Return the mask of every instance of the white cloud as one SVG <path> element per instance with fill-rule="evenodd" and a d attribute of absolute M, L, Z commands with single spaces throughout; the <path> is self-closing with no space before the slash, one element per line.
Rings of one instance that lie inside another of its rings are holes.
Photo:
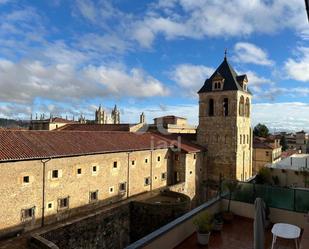
<path fill-rule="evenodd" d="M 295 59 L 293 58 L 289 58 L 285 63 L 285 67 L 284 65 L 285 71 L 286 71 L 289 78 L 296 80 L 305 82 L 309 82 L 309 47 L 300 47 L 296 50 L 298 50 L 298 57 L 297 55 Z"/>
<path fill-rule="evenodd" d="M 93 22 L 96 20 L 97 15 L 97 11 L 96 7 L 91 0 L 77 0 L 76 3 L 76 5 L 80 12 L 84 18 L 88 19 Z"/>
<path fill-rule="evenodd" d="M 211 75 L 215 70 L 214 68 L 208 67 L 201 65 L 185 64 L 181 64 L 176 66 L 175 66 L 174 70 L 169 73 L 170 78 L 177 84 L 181 87 L 185 89 L 186 93 L 188 93 L 196 97 L 196 93 L 199 89 L 203 85 L 205 80 L 211 76 Z"/>
<path fill-rule="evenodd" d="M 260 65 L 264 65 L 269 66 L 274 64 L 274 62 L 269 59 L 266 51 L 262 49 L 251 43 L 243 42 L 237 42 L 234 47 L 235 55 L 232 60 L 234 60 L 241 63 L 250 63 Z"/>
<path fill-rule="evenodd" d="M 152 4 L 152 9 L 144 16 L 142 20 L 138 20 L 133 26 L 135 30 L 134 35 L 136 40 L 144 47 L 150 47 L 153 41 L 157 35 L 162 34 L 168 39 L 174 39 L 184 37 L 188 37 L 198 39 L 204 38 L 205 36 L 212 37 L 242 36 L 250 35 L 253 33 L 273 33 L 286 28 L 290 28 L 300 33 L 306 26 L 306 16 L 303 2 L 296 0 L 280 0 L 264 1 L 260 0 L 250 1 L 237 0 L 225 1 L 199 0 L 195 1 L 189 0 L 175 0 L 171 1 L 165 0 L 160 0 L 156 5 Z"/>
<path fill-rule="evenodd" d="M 2 59 L 0 62 L 0 102 L 32 103 L 36 98 L 61 101 L 78 101 L 92 98 L 105 96 L 107 97 L 111 96 L 120 98 L 125 96 L 142 98 L 156 96 L 166 96 L 169 90 L 159 81 L 140 69 L 133 68 L 129 70 L 122 67 L 110 66 L 90 66 L 77 69 L 72 64 L 59 64 L 47 65 L 39 61 L 24 60 L 16 63 L 11 61 Z"/>
<path fill-rule="evenodd" d="M 252 124 L 253 126 L 259 123 L 264 123 L 271 128 L 272 131 L 276 130 L 277 131 L 285 130 L 298 131 L 303 129 L 308 131 L 309 123 L 309 115 L 308 117 L 309 109 L 309 104 L 296 102 L 286 102 L 282 103 L 262 103 L 253 105 L 252 116 Z"/>

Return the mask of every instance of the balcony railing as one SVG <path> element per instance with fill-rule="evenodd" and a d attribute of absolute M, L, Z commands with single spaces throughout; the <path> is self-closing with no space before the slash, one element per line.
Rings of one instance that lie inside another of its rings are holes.
<path fill-rule="evenodd" d="M 287 210 L 302 213 L 307 213 L 309 210 L 309 189 L 307 190 L 296 189 L 280 187 L 275 186 L 265 185 L 243 182 L 239 183 L 239 189 L 232 194 L 232 200 L 248 203 L 254 203 L 256 197 L 261 197 L 269 207 Z M 227 198 L 226 194 L 221 196 L 224 198 Z"/>

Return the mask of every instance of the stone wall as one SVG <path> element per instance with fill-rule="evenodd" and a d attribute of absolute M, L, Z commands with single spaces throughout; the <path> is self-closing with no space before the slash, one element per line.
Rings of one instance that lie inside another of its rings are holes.
<path fill-rule="evenodd" d="M 112 210 L 80 220 L 76 222 L 63 225 L 53 230 L 41 235 L 44 238 L 54 243 L 61 249 L 92 249 L 96 248 L 109 249 L 121 249 L 130 243 L 130 208 L 128 204 Z"/>
<path fill-rule="evenodd" d="M 131 243 L 141 238 L 184 214 L 190 210 L 190 198 L 185 195 L 177 193 L 171 192 L 166 195 L 171 195 L 182 200 L 177 203 L 162 203 L 158 204 L 154 203 L 138 202 L 131 202 L 130 215 L 130 228 L 131 226 L 130 233 Z"/>

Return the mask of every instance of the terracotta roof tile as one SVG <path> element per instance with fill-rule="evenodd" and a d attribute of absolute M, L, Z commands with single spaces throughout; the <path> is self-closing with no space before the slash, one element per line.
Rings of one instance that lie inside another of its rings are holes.
<path fill-rule="evenodd" d="M 130 124 L 68 124 L 58 128 L 57 130 L 66 131 L 130 131 Z"/>
<path fill-rule="evenodd" d="M 164 148 L 168 148 L 171 144 L 166 144 L 162 143 L 162 138 L 155 136 L 151 133 L 138 134 L 127 132 L 123 132 L 69 131 L 16 131 L 0 130 L 0 161 L 47 158 L 54 157 L 60 157 L 93 154 L 113 152 L 144 150 Z"/>

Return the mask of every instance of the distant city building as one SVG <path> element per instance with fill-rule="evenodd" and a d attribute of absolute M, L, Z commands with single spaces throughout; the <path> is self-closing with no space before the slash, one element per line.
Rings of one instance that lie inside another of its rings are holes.
<path fill-rule="evenodd" d="M 268 164 L 272 164 L 277 162 L 281 160 L 282 148 L 280 144 L 280 139 L 277 138 L 273 136 L 271 136 L 267 138 L 258 137 L 254 137 L 253 144 L 253 174 L 257 174 L 261 168 L 265 167 Z"/>
<path fill-rule="evenodd" d="M 120 124 L 120 114 L 119 109 L 118 111 L 116 104 L 111 113 L 112 114 L 109 114 L 103 109 L 101 105 L 100 105 L 98 109 L 95 112 L 95 123 L 98 124 Z"/>
<path fill-rule="evenodd" d="M 301 131 L 296 133 L 296 150 L 297 150 L 301 153 L 309 153 L 309 142 L 308 135 L 305 131 Z"/>
<path fill-rule="evenodd" d="M 30 122 L 29 130 L 54 130 L 59 128 L 68 124 L 77 123 L 75 121 L 62 118 L 58 117 L 51 117 L 48 119 L 44 119 L 44 115 L 41 115 L 40 119 L 31 119 Z"/>
<path fill-rule="evenodd" d="M 159 118 L 154 118 L 154 124 L 149 126 L 150 131 L 151 130 L 156 130 L 163 133 L 196 133 L 196 127 L 192 126 L 191 126 L 187 123 L 187 119 L 182 117 L 178 117 L 173 115 L 167 115 L 169 116 L 157 117 Z"/>

